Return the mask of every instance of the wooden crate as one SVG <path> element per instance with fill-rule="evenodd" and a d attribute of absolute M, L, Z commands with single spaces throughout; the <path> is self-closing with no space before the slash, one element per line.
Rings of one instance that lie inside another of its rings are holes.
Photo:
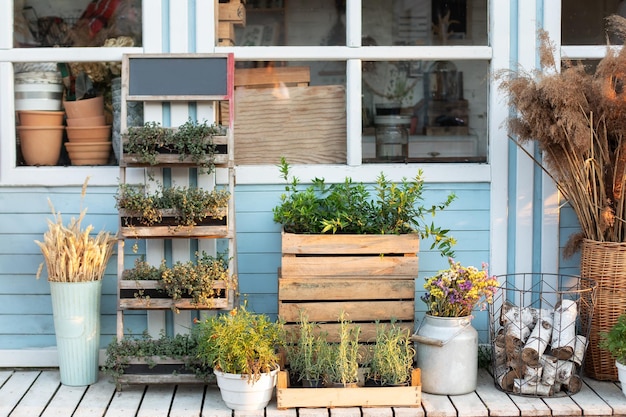
<path fill-rule="evenodd" d="M 151 226 L 142 225 L 136 213 L 123 209 L 119 209 L 120 224 L 119 231 L 121 236 L 128 238 L 205 238 L 209 237 L 214 238 L 225 238 L 229 237 L 227 221 L 226 209 L 225 207 L 222 212 L 214 214 L 223 218 L 207 217 L 194 226 L 184 226 L 177 224 L 176 217 L 179 212 L 175 209 L 166 209 L 160 210 L 162 221 Z"/>
<path fill-rule="evenodd" d="M 289 380 L 288 373 L 284 371 L 279 372 L 277 382 L 277 408 L 282 409 L 299 407 L 303 408 L 334 407 L 419 407 L 421 403 L 421 382 L 419 369 L 414 369 L 412 375 L 411 386 L 399 387 L 368 387 L 346 388 L 289 388 Z"/>
<path fill-rule="evenodd" d="M 221 23 L 223 21 L 232 23 L 236 25 L 245 26 L 246 22 L 246 12 L 245 5 L 240 2 L 234 1 L 226 3 L 218 3 L 218 18 Z"/>
<path fill-rule="evenodd" d="M 282 233 L 282 258 L 278 284 L 278 314 L 286 323 L 287 330 L 296 326 L 300 310 L 305 310 L 310 321 L 320 323 L 320 329 L 328 333 L 328 341 L 338 341 L 338 318 L 341 311 L 345 312 L 350 320 L 360 325 L 361 331 L 360 341 L 367 342 L 374 339 L 376 322 L 387 323 L 397 319 L 404 327 L 413 330 L 415 303 L 415 282 L 418 272 L 419 237 L 415 234 L 399 235 L 314 235 Z"/>

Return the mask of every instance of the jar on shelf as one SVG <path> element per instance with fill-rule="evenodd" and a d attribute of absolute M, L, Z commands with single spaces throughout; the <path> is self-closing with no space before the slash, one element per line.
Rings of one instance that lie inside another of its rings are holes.
<path fill-rule="evenodd" d="M 404 162 L 408 157 L 408 148 L 409 128 L 411 119 L 410 116 L 390 115 L 386 116 L 377 116 L 375 119 L 376 131 L 375 129 L 376 147 L 376 158 L 380 160 L 389 161 L 396 161 Z"/>

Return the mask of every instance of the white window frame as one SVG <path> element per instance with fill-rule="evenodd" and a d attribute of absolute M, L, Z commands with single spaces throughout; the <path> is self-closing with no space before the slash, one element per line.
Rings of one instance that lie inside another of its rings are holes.
<path fill-rule="evenodd" d="M 506 65 L 506 60 L 495 60 L 494 45 L 508 56 L 508 44 L 498 43 L 500 38 L 508 39 L 509 6 L 507 1 L 489 0 L 489 22 L 490 46 L 414 46 L 361 48 L 361 0 L 346 1 L 347 46 L 319 47 L 221 47 L 203 48 L 202 52 L 233 52 L 237 60 L 292 61 L 328 60 L 346 62 L 347 152 L 347 163 L 336 165 L 304 165 L 294 167 L 294 172 L 302 178 L 324 176 L 328 182 L 341 181 L 348 175 L 363 181 L 373 180 L 382 169 L 393 180 L 414 176 L 417 169 L 422 167 L 428 182 L 492 182 L 492 162 L 507 156 L 489 139 L 488 163 L 423 163 L 362 164 L 361 102 L 361 61 L 414 60 L 489 60 L 495 69 Z M 114 166 L 98 167 L 16 167 L 14 94 L 12 62 L 120 61 L 124 53 L 143 53 L 149 40 L 148 12 L 143 14 L 144 48 L 24 48 L 16 49 L 12 48 L 13 26 L 13 1 L 0 2 L 0 98 L 0 185 L 81 185 L 86 175 L 91 175 L 93 185 L 117 185 L 118 168 Z M 237 182 L 254 184 L 277 183 L 277 170 L 275 165 L 237 166 Z M 494 106 L 493 97 L 496 93 L 490 80 L 488 120 L 488 137 L 493 138 L 497 135 L 504 117 L 499 105 Z M 211 0 L 196 0 L 198 10 L 211 10 L 215 3 Z M 150 3 L 149 7 L 154 8 L 156 4 Z M 145 0 L 143 10 L 147 12 Z M 202 19 L 210 22 L 214 19 Z"/>

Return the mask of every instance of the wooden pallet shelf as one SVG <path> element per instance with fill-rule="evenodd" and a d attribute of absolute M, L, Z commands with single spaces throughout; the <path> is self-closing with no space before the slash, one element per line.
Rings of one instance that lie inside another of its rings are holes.
<path fill-rule="evenodd" d="M 153 280 L 121 280 L 119 284 L 120 297 L 119 304 L 119 308 L 123 310 L 163 310 L 167 309 L 194 310 L 224 309 L 228 307 L 231 298 L 234 285 L 225 281 L 214 281 L 211 288 L 217 292 L 214 299 L 208 304 L 194 304 L 189 296 L 178 300 L 173 299 L 160 289 L 159 281 Z"/>

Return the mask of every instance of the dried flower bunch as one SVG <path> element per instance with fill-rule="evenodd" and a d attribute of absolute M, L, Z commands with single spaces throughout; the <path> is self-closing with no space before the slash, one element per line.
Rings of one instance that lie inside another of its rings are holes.
<path fill-rule="evenodd" d="M 81 223 L 88 209 L 82 209 L 78 218 L 72 218 L 66 227 L 64 223 L 60 212 L 56 212 L 50 200 L 49 201 L 55 221 L 48 219 L 49 228 L 44 234 L 43 242 L 35 241 L 41 250 L 48 273 L 48 280 L 55 282 L 88 282 L 102 279 L 108 262 L 112 254 L 116 237 L 108 232 L 102 231 L 92 237 L 93 226 L 89 225 L 83 230 Z M 81 196 L 85 196 L 89 176 L 83 184 Z M 42 263 L 37 272 L 37 278 L 39 278 L 43 269 L 44 263 Z"/>
<path fill-rule="evenodd" d="M 480 301 L 484 299 L 480 309 L 484 309 L 485 305 L 492 302 L 493 296 L 499 285 L 498 281 L 495 276 L 489 276 L 486 263 L 482 265 L 482 271 L 473 266 L 463 267 L 460 262 L 456 262 L 451 258 L 449 258 L 450 269 L 439 271 L 437 275 L 427 279 L 424 287 L 427 292 L 421 297 L 428 307 L 428 314 L 441 317 L 461 317 L 469 315 L 473 309 L 477 307 Z"/>
<path fill-rule="evenodd" d="M 497 76 L 500 82 L 500 87 L 507 95 L 510 104 L 518 113 L 508 121 L 509 131 L 519 145 L 536 142 L 541 150 L 541 160 L 535 159 L 524 148 L 520 147 L 553 178 L 559 190 L 576 213 L 581 227 L 581 232 L 571 237 L 565 252 L 566 256 L 573 254 L 579 247 L 584 238 L 598 241 L 621 242 L 626 238 L 626 199 L 625 195 L 626 165 L 626 88 L 626 48 L 619 50 L 607 49 L 606 55 L 599 63 L 594 73 L 588 73 L 583 63 L 563 62 L 561 69 L 556 67 L 554 56 L 555 49 L 546 32 L 540 32 L 542 70 L 533 73 L 502 71 Z M 607 18 L 609 29 L 624 39 L 626 32 L 626 19 L 614 15 Z"/>

